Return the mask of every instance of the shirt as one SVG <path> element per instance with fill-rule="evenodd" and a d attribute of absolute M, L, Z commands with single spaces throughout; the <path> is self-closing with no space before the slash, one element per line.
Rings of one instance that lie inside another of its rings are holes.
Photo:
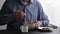
<path fill-rule="evenodd" d="M 31 0 L 29 4 L 27 5 L 26 5 L 19 0 L 6 0 L 2 7 L 2 8 L 0 12 L 0 19 L 1 23 L 8 24 L 11 26 L 16 27 L 21 27 L 19 26 L 23 25 L 23 20 L 21 19 L 19 19 L 17 18 L 14 23 L 13 21 L 10 16 L 11 16 L 11 14 L 15 12 L 17 9 L 25 10 L 26 14 L 26 20 L 30 20 L 34 22 L 37 20 L 39 20 L 41 25 L 39 26 L 44 26 L 49 24 L 48 16 L 45 14 L 41 5 L 37 0 Z M 24 8 L 25 8 L 26 9 L 24 9 Z"/>

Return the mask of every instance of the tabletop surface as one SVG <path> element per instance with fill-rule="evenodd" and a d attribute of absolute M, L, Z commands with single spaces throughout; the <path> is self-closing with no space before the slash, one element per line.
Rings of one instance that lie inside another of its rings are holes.
<path fill-rule="evenodd" d="M 0 34 L 60 34 L 60 27 L 56 28 L 58 29 L 53 29 L 53 31 L 51 32 L 41 32 L 37 30 L 32 30 L 27 33 L 22 33 L 18 31 L 12 31 L 4 30 L 0 30 Z"/>

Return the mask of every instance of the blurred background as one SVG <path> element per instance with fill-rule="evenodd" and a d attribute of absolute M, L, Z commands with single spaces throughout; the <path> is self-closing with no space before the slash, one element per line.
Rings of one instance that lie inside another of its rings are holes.
<path fill-rule="evenodd" d="M 53 24 L 57 26 L 60 26 L 60 0 L 38 0 L 41 4 L 43 8 L 45 13 L 48 15 L 50 22 L 48 23 Z M 1 9 L 3 4 L 5 0 L 0 0 L 0 9 Z"/>

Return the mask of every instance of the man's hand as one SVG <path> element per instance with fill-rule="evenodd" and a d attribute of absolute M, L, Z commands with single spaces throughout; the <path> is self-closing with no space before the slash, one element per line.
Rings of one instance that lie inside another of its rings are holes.
<path fill-rule="evenodd" d="M 26 17 L 26 14 L 21 10 L 17 10 L 16 12 L 12 14 L 12 18 L 14 19 L 18 18 L 22 18 L 23 19 L 25 15 Z"/>
<path fill-rule="evenodd" d="M 40 27 L 40 21 L 36 21 L 35 26 L 36 28 Z"/>

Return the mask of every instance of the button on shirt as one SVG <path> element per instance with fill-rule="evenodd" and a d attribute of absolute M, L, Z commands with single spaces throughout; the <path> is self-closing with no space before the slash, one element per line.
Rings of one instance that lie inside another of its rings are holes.
<path fill-rule="evenodd" d="M 26 20 L 30 20 L 34 22 L 37 20 L 39 20 L 41 25 L 39 26 L 44 26 L 49 24 L 49 21 L 47 15 L 45 14 L 41 5 L 37 0 L 31 0 L 29 4 L 27 5 L 25 5 L 25 4 L 20 1 L 22 0 L 6 0 L 2 7 L 1 11 L 0 12 L 0 19 L 2 23 L 12 25 L 10 26 L 17 27 L 21 27 L 19 26 L 23 25 L 23 20 L 21 19 L 19 19 L 17 18 L 14 24 L 13 21 L 11 17 L 10 17 L 12 13 L 14 13 L 17 9 L 22 10 L 24 10 L 25 11 L 26 15 Z M 25 8 L 26 9 L 24 9 L 24 8 Z"/>

